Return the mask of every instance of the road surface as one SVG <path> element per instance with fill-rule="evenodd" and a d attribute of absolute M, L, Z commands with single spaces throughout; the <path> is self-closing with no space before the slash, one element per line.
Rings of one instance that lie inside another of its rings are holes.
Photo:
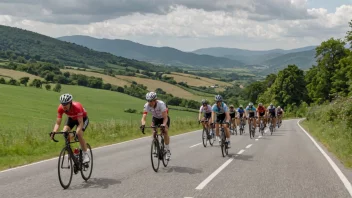
<path fill-rule="evenodd" d="M 324 198 L 350 197 L 347 179 L 347 188 L 341 179 L 321 152 L 307 135 L 297 124 L 297 120 L 283 121 L 282 127 L 276 130 L 272 136 L 268 133 L 262 137 L 258 137 L 258 129 L 255 139 L 250 139 L 247 131 L 243 136 L 231 136 L 231 148 L 227 157 L 222 157 L 220 148 L 217 143 L 212 147 L 208 145 L 205 149 L 201 143 L 201 132 L 198 131 L 171 137 L 171 148 L 172 158 L 167 168 L 161 167 L 156 174 L 152 169 L 150 159 L 150 149 L 151 137 L 144 138 L 120 144 L 94 149 L 94 167 L 92 177 L 88 182 L 84 182 L 79 173 L 73 176 L 71 185 L 67 190 L 63 190 L 58 181 L 57 168 L 57 159 L 50 160 L 27 166 L 0 172 L 0 197 L 4 198 L 17 197 L 23 198 L 28 197 L 67 197 L 100 197 L 201 197 L 271 197 L 315 197 Z M 351 178 L 351 171 L 345 169 L 332 157 L 335 162 L 347 178 Z"/>

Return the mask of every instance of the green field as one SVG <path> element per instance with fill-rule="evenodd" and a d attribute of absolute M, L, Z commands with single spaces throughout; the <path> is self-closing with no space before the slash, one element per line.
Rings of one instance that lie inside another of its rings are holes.
<path fill-rule="evenodd" d="M 93 147 L 127 140 L 143 136 L 139 130 L 139 125 L 141 117 L 141 113 L 125 113 L 124 109 L 130 108 L 142 112 L 145 101 L 121 93 L 109 91 L 76 86 L 62 86 L 61 93 L 36 88 L 5 85 L 0 84 L 0 95 L 2 102 L 0 105 L 1 110 L 0 117 L 2 124 L 0 130 L 0 169 L 3 169 L 36 161 L 57 155 L 63 143 L 53 143 L 50 139 L 48 134 L 52 129 L 56 120 L 57 110 L 59 103 L 59 96 L 63 93 L 69 92 L 73 94 L 74 100 L 80 101 L 88 112 L 90 123 L 85 136 L 87 140 Z M 190 131 L 200 127 L 196 121 L 197 117 L 197 113 L 182 111 L 172 110 L 169 113 L 171 120 L 170 134 L 175 134 Z M 147 124 L 150 123 L 151 117 L 149 115 Z"/>

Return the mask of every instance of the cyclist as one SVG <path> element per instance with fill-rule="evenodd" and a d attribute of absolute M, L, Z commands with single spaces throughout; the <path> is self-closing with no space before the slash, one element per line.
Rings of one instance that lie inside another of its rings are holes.
<path fill-rule="evenodd" d="M 203 99 L 202 102 L 202 106 L 200 107 L 198 119 L 200 121 L 198 122 L 208 120 L 211 118 L 212 108 L 208 103 L 209 102 L 205 99 Z M 206 123 L 202 122 L 203 127 L 205 128 L 205 124 Z M 204 113 L 203 118 L 201 118 L 201 114 Z M 209 128 L 209 121 L 207 124 L 207 128 Z"/>
<path fill-rule="evenodd" d="M 157 94 L 154 92 L 150 92 L 146 94 L 146 98 L 147 102 L 144 106 L 144 109 L 141 121 L 141 129 L 144 130 L 146 119 L 148 112 L 151 112 L 153 117 L 152 118 L 152 126 L 155 126 L 160 125 L 161 129 L 163 129 L 165 133 L 164 132 L 165 144 L 165 149 L 167 152 L 166 156 L 169 161 L 171 157 L 170 146 L 169 148 L 170 139 L 168 133 L 168 129 L 170 126 L 170 118 L 168 115 L 168 110 L 166 105 L 163 101 L 159 100 L 157 100 Z M 153 131 L 153 137 L 156 133 L 156 130 Z"/>
<path fill-rule="evenodd" d="M 231 122 L 233 125 L 235 131 L 237 131 L 236 120 L 236 110 L 235 110 L 233 105 L 230 105 L 229 113 L 231 121 Z"/>
<path fill-rule="evenodd" d="M 260 103 L 259 104 L 257 108 L 257 117 L 259 118 L 257 124 L 258 122 L 258 126 L 260 126 L 260 120 L 264 119 L 263 120 L 264 123 L 264 127 L 266 127 L 266 108 L 262 105 L 264 104 Z"/>
<path fill-rule="evenodd" d="M 252 123 L 250 122 L 253 121 L 254 123 L 254 131 L 256 127 L 255 114 L 256 116 L 256 109 L 253 104 L 254 103 L 250 102 L 246 109 L 248 117 L 246 117 L 250 120 L 248 120 L 248 124 Z"/>
<path fill-rule="evenodd" d="M 216 102 L 212 107 L 212 112 L 211 123 L 209 124 L 213 125 L 216 117 L 216 126 L 215 124 L 216 130 L 216 135 L 220 145 L 221 143 L 221 139 L 219 136 L 219 123 L 226 123 L 226 124 L 222 126 L 224 127 L 226 135 L 226 139 L 229 148 L 231 147 L 230 144 L 230 140 L 229 123 L 230 118 L 229 111 L 227 106 L 223 101 L 223 100 L 222 96 L 218 95 L 216 95 L 215 98 L 215 102 Z"/>
<path fill-rule="evenodd" d="M 277 108 L 278 121 L 281 125 L 282 121 L 282 118 L 284 114 L 284 110 L 279 106 Z"/>
<path fill-rule="evenodd" d="M 237 126 L 240 126 L 240 123 L 242 119 L 246 117 L 246 113 L 245 110 L 244 110 L 242 105 L 241 104 L 237 110 L 237 114 L 238 112 L 237 116 L 238 120 L 237 118 Z M 245 125 L 245 122 L 244 123 Z"/>
<path fill-rule="evenodd" d="M 87 127 L 89 123 L 89 118 L 88 120 L 87 112 L 79 102 L 73 101 L 73 97 L 71 94 L 67 93 L 66 94 L 62 94 L 60 97 L 60 104 L 57 111 L 58 112 L 57 117 L 56 123 L 54 127 L 53 132 L 57 132 L 61 124 L 62 120 L 62 115 L 65 113 L 68 117 L 64 126 L 63 131 L 67 132 L 70 131 L 76 126 L 76 134 L 80 143 L 80 145 L 83 151 L 83 163 L 86 163 L 90 161 L 90 159 L 87 150 L 87 145 L 84 138 L 83 137 L 83 133 Z M 53 133 L 51 137 L 52 139 L 54 134 Z M 70 139 L 71 141 L 71 137 L 70 135 Z"/>
<path fill-rule="evenodd" d="M 267 109 L 268 117 L 272 118 L 272 124 L 274 127 L 275 128 L 276 119 L 277 113 L 276 107 L 271 103 Z"/>

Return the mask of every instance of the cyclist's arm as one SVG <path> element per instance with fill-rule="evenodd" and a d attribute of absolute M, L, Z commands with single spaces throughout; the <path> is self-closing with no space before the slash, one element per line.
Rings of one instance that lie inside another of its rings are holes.
<path fill-rule="evenodd" d="M 198 121 L 199 120 L 201 120 L 201 111 L 199 111 Z"/>
<path fill-rule="evenodd" d="M 230 122 L 231 118 L 228 110 L 226 113 L 225 111 L 226 118 L 226 122 Z"/>
<path fill-rule="evenodd" d="M 216 112 L 212 111 L 211 122 L 212 123 L 214 123 L 215 117 L 215 113 Z"/>
<path fill-rule="evenodd" d="M 76 127 L 76 131 L 77 133 L 81 133 L 81 132 L 83 128 L 84 122 L 83 121 L 83 117 L 82 116 L 77 118 L 78 124 L 77 129 Z"/>
<path fill-rule="evenodd" d="M 168 121 L 168 116 L 167 111 L 163 111 L 165 112 L 162 112 L 163 120 L 163 125 L 166 126 Z"/>
<path fill-rule="evenodd" d="M 144 126 L 146 122 L 147 112 L 143 112 L 142 118 L 141 121 L 141 125 L 143 125 Z"/>
<path fill-rule="evenodd" d="M 62 118 L 57 118 L 53 131 L 53 132 L 57 132 L 61 124 L 62 120 Z"/>

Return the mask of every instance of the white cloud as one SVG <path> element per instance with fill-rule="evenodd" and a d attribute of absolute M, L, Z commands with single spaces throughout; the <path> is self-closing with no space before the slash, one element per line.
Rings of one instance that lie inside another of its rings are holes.
<path fill-rule="evenodd" d="M 172 46 L 187 50 L 196 48 L 195 43 L 202 46 L 202 42 L 219 46 L 221 42 L 227 46 L 252 48 L 261 47 L 271 48 L 278 47 L 283 48 L 298 47 L 305 45 L 318 44 L 324 39 L 331 37 L 342 37 L 348 29 L 348 23 L 352 18 L 352 5 L 343 5 L 336 8 L 335 12 L 330 13 L 324 8 L 306 9 L 307 0 L 264 0 L 265 5 L 258 5 L 259 0 L 243 0 L 239 1 L 221 0 L 215 0 L 211 8 L 203 3 L 211 0 L 206 0 L 202 3 L 198 1 L 191 1 L 186 3 L 187 5 L 171 5 L 165 14 L 155 13 L 132 13 L 112 19 L 86 24 L 57 24 L 28 19 L 25 15 L 13 16 L 4 14 L 0 16 L 0 24 L 18 27 L 34 31 L 54 37 L 79 34 L 102 38 L 140 38 L 154 38 L 150 44 L 155 45 L 168 45 L 173 42 Z M 48 19 L 58 12 L 47 6 L 38 7 L 40 15 L 45 15 Z M 80 5 L 79 0 L 67 2 L 66 7 L 74 8 Z M 225 38 L 237 41 L 233 43 L 222 41 L 217 44 L 215 38 Z M 82 9 L 89 9 L 88 5 Z M 78 13 L 76 19 L 80 21 Z M 85 16 L 80 16 L 83 21 Z M 37 7 L 31 7 L 33 11 Z M 73 16 L 72 12 L 67 16 Z M 182 3 L 186 1 L 178 0 Z M 177 38 L 181 42 L 176 42 Z"/>

